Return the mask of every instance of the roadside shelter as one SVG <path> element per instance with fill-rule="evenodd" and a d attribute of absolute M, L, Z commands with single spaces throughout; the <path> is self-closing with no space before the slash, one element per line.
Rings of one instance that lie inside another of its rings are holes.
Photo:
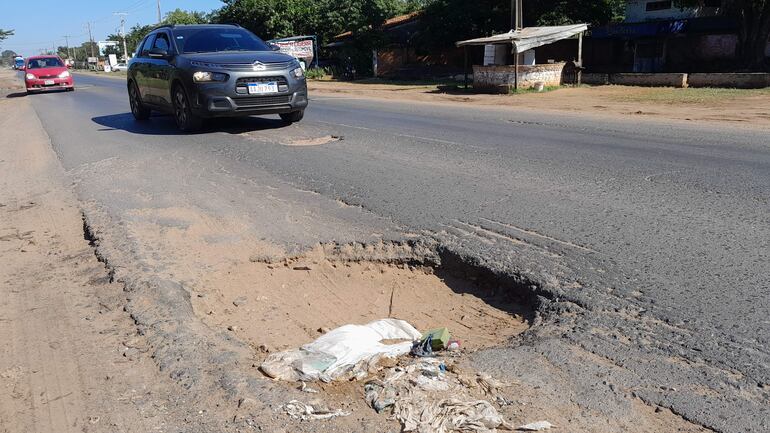
<path fill-rule="evenodd" d="M 456 42 L 456 46 L 465 48 L 466 53 L 465 78 L 467 87 L 468 62 L 467 49 L 471 46 L 485 46 L 485 60 L 483 65 L 473 65 L 474 88 L 508 88 L 519 89 L 522 84 L 530 86 L 540 82 L 546 85 L 559 85 L 563 83 L 562 77 L 566 62 L 538 63 L 533 50 L 538 47 L 577 36 L 579 40 L 577 53 L 573 63 L 575 67 L 575 82 L 580 83 L 580 70 L 582 63 L 582 35 L 588 28 L 587 23 L 561 26 L 527 27 L 496 35 Z M 507 46 L 513 47 L 510 51 L 513 65 L 509 63 Z"/>

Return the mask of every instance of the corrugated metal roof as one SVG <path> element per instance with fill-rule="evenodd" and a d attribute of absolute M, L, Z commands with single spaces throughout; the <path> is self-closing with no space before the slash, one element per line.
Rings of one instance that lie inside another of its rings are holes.
<path fill-rule="evenodd" d="M 518 52 L 522 52 L 531 49 L 544 45 L 550 44 L 560 40 L 569 38 L 587 30 L 588 24 L 574 24 L 576 25 L 535 27 L 529 27 L 514 31 L 502 34 L 456 42 L 457 47 L 473 45 L 502 44 L 511 44 L 515 46 Z"/>

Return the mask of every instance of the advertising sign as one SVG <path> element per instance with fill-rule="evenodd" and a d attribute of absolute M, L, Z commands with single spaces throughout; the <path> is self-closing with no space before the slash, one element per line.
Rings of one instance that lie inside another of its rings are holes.
<path fill-rule="evenodd" d="M 116 54 L 109 54 L 108 59 L 109 57 L 109 62 L 110 66 L 113 66 L 117 64 L 118 62 Z"/>
<path fill-rule="evenodd" d="M 305 64 L 311 64 L 315 56 L 315 48 L 314 37 L 311 36 L 307 37 L 297 37 L 272 40 L 271 42 L 279 47 L 281 52 L 288 54 L 298 59 L 304 60 Z"/>

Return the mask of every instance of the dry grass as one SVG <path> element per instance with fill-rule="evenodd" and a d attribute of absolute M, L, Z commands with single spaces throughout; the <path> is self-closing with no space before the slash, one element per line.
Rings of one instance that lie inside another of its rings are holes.
<path fill-rule="evenodd" d="M 630 92 L 611 96 L 610 99 L 620 102 L 636 102 L 673 105 L 678 104 L 706 104 L 735 99 L 757 96 L 770 96 L 770 88 L 760 89 L 740 89 L 718 88 L 635 88 Z"/>

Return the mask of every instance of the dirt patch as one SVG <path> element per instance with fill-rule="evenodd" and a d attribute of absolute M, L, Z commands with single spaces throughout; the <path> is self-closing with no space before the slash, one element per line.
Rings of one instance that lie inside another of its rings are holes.
<path fill-rule="evenodd" d="M 342 261 L 326 255 L 321 247 L 305 255 L 272 263 L 251 263 L 239 266 L 237 271 L 227 269 L 207 275 L 202 284 L 205 290 L 196 293 L 193 299 L 194 308 L 201 319 L 212 327 L 233 332 L 249 343 L 256 353 L 297 346 L 313 340 L 327 330 L 350 323 L 361 324 L 383 318 L 396 318 L 405 320 L 421 330 L 447 326 L 454 337 L 460 339 L 465 347 L 472 350 L 501 344 L 528 328 L 527 318 L 531 313 L 521 300 L 509 295 L 505 288 L 484 287 L 478 283 L 454 276 L 445 270 L 428 266 L 357 261 Z"/>
<path fill-rule="evenodd" d="M 280 143 L 287 146 L 314 146 L 326 144 L 334 141 L 338 141 L 342 139 L 342 136 L 330 135 L 327 135 L 319 137 L 302 139 L 298 139 L 286 142 Z"/>
<path fill-rule="evenodd" d="M 0 73 L 0 97 L 4 98 L 6 97 L 23 95 L 24 89 L 24 84 L 22 80 L 22 77 L 19 72 L 11 70 L 2 70 Z"/>
<path fill-rule="evenodd" d="M 313 128 L 309 128 L 302 124 L 295 124 L 278 129 L 274 129 L 252 130 L 241 133 L 241 136 L 253 141 L 266 144 L 278 143 L 285 146 L 294 146 L 299 147 L 323 145 L 338 141 L 344 140 L 344 136 L 333 130 L 330 126 L 318 125 L 314 125 Z"/>
<path fill-rule="evenodd" d="M 651 88 L 612 85 L 602 86 L 565 87 L 550 92 L 536 93 L 530 92 L 508 95 L 468 94 L 461 89 L 452 90 L 440 85 L 413 85 L 394 82 L 357 82 L 311 81 L 308 88 L 313 96 L 368 98 L 431 103 L 453 103 L 467 105 L 495 107 L 497 109 L 555 111 L 621 118 L 637 116 L 640 111 L 647 117 L 662 120 L 691 121 L 709 123 L 722 122 L 726 125 L 734 124 L 736 119 L 745 119 L 746 126 L 757 129 L 770 129 L 766 108 L 770 102 L 770 89 L 697 89 Z"/>

